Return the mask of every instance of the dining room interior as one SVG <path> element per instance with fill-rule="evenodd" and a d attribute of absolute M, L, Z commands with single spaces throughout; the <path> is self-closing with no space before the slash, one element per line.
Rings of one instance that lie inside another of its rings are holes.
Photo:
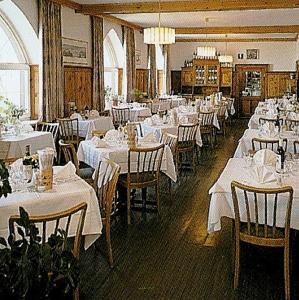
<path fill-rule="evenodd" d="M 299 299 L 299 102 L 299 0 L 238 1 L 221 0 L 0 0 L 0 299 L 251 299 Z"/>

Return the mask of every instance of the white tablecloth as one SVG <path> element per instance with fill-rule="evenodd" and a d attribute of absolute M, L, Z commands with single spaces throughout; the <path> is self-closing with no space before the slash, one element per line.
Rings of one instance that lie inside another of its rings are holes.
<path fill-rule="evenodd" d="M 32 131 L 34 132 L 22 133 L 18 136 L 4 135 L 0 139 L 0 159 L 9 159 L 20 158 L 24 156 L 26 151 L 26 146 L 30 144 L 31 154 L 35 154 L 39 150 L 49 147 L 55 149 L 55 146 L 52 134 L 49 132 Z"/>
<path fill-rule="evenodd" d="M 79 136 L 84 138 L 89 139 L 92 137 L 92 131 L 95 130 L 100 130 L 107 131 L 114 128 L 113 124 L 112 117 L 98 117 L 86 120 L 82 120 L 78 122 L 79 130 Z"/>
<path fill-rule="evenodd" d="M 276 181 L 265 184 L 258 184 L 252 180 L 252 176 L 249 170 L 245 165 L 245 160 L 238 158 L 231 158 L 228 162 L 225 168 L 217 181 L 210 190 L 209 193 L 211 197 L 208 220 L 208 231 L 211 232 L 221 230 L 221 218 L 223 217 L 234 218 L 234 211 L 231 190 L 231 182 L 234 180 L 244 184 L 264 188 L 275 188 L 280 187 Z M 293 187 L 294 191 L 294 196 L 291 219 L 291 228 L 299 230 L 299 173 L 295 177 L 294 175 L 283 178 L 283 185 L 289 185 Z M 278 214 L 277 224 L 283 225 L 283 218 L 279 219 L 280 214 Z M 242 219 L 243 212 L 246 212 L 244 207 L 240 206 L 240 214 Z M 283 206 L 278 206 L 278 211 L 285 211 Z"/>
<path fill-rule="evenodd" d="M 246 129 L 243 135 L 239 141 L 237 148 L 234 155 L 235 158 L 241 158 L 243 157 L 243 153 L 248 153 L 248 151 L 252 149 L 252 142 L 251 142 L 253 138 L 268 139 L 272 140 L 274 139 L 278 139 L 279 137 L 278 135 L 274 137 L 264 137 L 266 136 L 260 134 L 260 131 L 256 129 Z M 287 140 L 287 152 L 293 153 L 294 152 L 294 148 L 293 143 L 294 141 L 299 139 L 299 137 L 294 135 L 293 132 L 290 132 L 286 131 L 281 134 L 281 138 L 286 138 Z"/>
<path fill-rule="evenodd" d="M 154 133 L 159 141 L 163 133 L 167 133 L 172 134 L 177 136 L 178 134 L 178 126 L 176 125 L 169 124 L 153 125 L 145 124 L 147 123 L 142 123 L 142 128 L 144 135 L 148 134 L 149 133 Z M 198 125 L 198 129 L 196 135 L 196 142 L 199 147 L 203 147 L 201 146 L 203 145 L 201 135 L 200 128 Z"/>
<path fill-rule="evenodd" d="M 80 143 L 77 154 L 79 161 L 81 161 L 96 169 L 98 166 L 99 162 L 106 159 L 110 159 L 120 165 L 121 169 L 121 174 L 126 174 L 128 170 L 128 147 L 126 144 L 118 145 L 114 145 L 110 144 L 110 146 L 106 148 L 97 148 L 92 141 L 84 141 Z M 169 177 L 176 183 L 177 178 L 172 152 L 167 145 L 164 150 L 162 161 L 161 170 Z M 158 145 L 158 143 L 146 143 L 139 146 L 142 147 L 153 147 Z"/>
<path fill-rule="evenodd" d="M 135 121 L 139 121 L 138 117 L 150 117 L 152 115 L 151 112 L 150 108 L 146 107 L 134 107 L 130 109 L 130 121 L 137 122 Z"/>
<path fill-rule="evenodd" d="M 150 103 L 152 104 L 149 104 L 151 108 L 151 112 L 153 113 L 157 113 L 159 109 L 160 110 L 170 110 L 171 108 L 171 100 L 161 100 L 161 101 Z"/>
<path fill-rule="evenodd" d="M 87 209 L 83 233 L 85 237 L 85 250 L 101 235 L 102 228 L 102 224 L 98 202 L 94 189 L 83 180 L 76 176 L 75 180 L 54 185 L 52 191 L 40 193 L 34 192 L 17 192 L 10 194 L 7 198 L 1 197 L 0 202 L 0 236 L 7 238 L 9 232 L 8 227 L 8 220 L 11 215 L 19 214 L 19 207 L 23 206 L 30 215 L 42 215 L 56 213 L 73 207 L 83 202 L 87 202 Z M 74 236 L 76 228 L 75 224 L 72 221 L 69 231 L 69 236 Z M 56 169 L 60 167 L 54 167 L 54 174 Z M 49 227 L 49 232 L 51 235 L 51 231 Z"/>

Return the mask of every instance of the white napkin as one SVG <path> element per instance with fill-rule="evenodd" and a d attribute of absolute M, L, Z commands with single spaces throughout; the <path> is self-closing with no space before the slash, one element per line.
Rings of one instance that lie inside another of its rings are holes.
<path fill-rule="evenodd" d="M 276 135 L 275 129 L 275 125 L 271 122 L 266 122 L 266 123 L 262 125 L 262 130 L 265 135 L 269 137 L 272 137 Z"/>
<path fill-rule="evenodd" d="M 33 132 L 34 131 L 33 127 L 29 124 L 22 124 L 22 131 L 24 132 L 28 132 L 26 133 L 30 132 Z"/>
<path fill-rule="evenodd" d="M 95 136 L 91 139 L 91 141 L 95 146 L 97 148 L 105 148 L 109 146 L 105 141 Z"/>
<path fill-rule="evenodd" d="M 276 177 L 274 172 L 272 168 L 272 171 L 271 168 L 265 166 L 257 165 L 256 165 L 249 169 L 249 171 L 251 176 L 253 180 L 260 184 L 268 183 L 271 182 L 276 181 Z"/>
<path fill-rule="evenodd" d="M 255 165 L 262 166 L 272 166 L 274 167 L 276 163 L 277 157 L 276 153 L 271 150 L 267 149 L 264 149 L 257 151 L 253 157 L 253 162 L 254 160 Z"/>
<path fill-rule="evenodd" d="M 179 123 L 182 124 L 188 124 L 188 117 L 186 116 L 180 116 L 179 119 Z"/>
<path fill-rule="evenodd" d="M 161 123 L 160 118 L 157 114 L 154 114 L 151 118 L 152 124 L 155 125 Z"/>
<path fill-rule="evenodd" d="M 293 120 L 298 120 L 299 119 L 299 115 L 295 112 L 290 112 L 289 114 L 289 118 Z"/>
<path fill-rule="evenodd" d="M 21 158 L 19 159 L 18 159 L 11 164 L 10 163 L 10 168 L 15 171 L 21 169 L 21 168 L 23 165 L 23 159 Z"/>
<path fill-rule="evenodd" d="M 107 131 L 107 133 L 106 133 L 104 138 L 106 141 L 113 140 L 117 139 L 118 135 L 118 131 L 114 129 L 110 129 L 112 130 Z"/>
<path fill-rule="evenodd" d="M 157 138 L 156 135 L 152 132 L 150 133 L 149 133 L 142 138 L 139 139 L 140 142 L 146 142 L 150 143 L 149 142 L 153 143 L 157 142 Z"/>
<path fill-rule="evenodd" d="M 269 109 L 266 114 L 268 117 L 273 118 L 275 116 L 275 112 L 274 109 Z"/>
<path fill-rule="evenodd" d="M 144 123 L 148 125 L 152 125 L 152 120 L 150 116 L 148 119 L 147 117 L 144 121 Z"/>
<path fill-rule="evenodd" d="M 67 164 L 57 169 L 55 176 L 57 180 L 62 180 L 74 177 L 76 173 L 76 169 L 75 165 L 71 162 L 68 162 Z"/>
<path fill-rule="evenodd" d="M 78 119 L 80 122 L 82 120 L 82 116 L 78 113 L 73 113 L 70 117 L 70 119 Z"/>
<path fill-rule="evenodd" d="M 99 112 L 96 110 L 92 110 L 89 112 L 89 116 L 92 117 L 98 117 L 99 116 Z"/>

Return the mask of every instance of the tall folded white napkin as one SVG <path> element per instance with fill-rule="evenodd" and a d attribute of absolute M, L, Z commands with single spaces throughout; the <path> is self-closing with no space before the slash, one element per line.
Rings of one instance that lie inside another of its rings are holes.
<path fill-rule="evenodd" d="M 82 116 L 78 113 L 73 113 L 70 117 L 70 119 L 78 119 L 80 122 L 82 120 Z"/>
<path fill-rule="evenodd" d="M 29 124 L 24 124 L 23 122 L 22 127 L 22 129 L 20 129 L 24 132 L 28 132 L 26 133 L 30 132 L 33 132 L 34 131 L 33 127 Z"/>
<path fill-rule="evenodd" d="M 55 175 L 56 179 L 61 180 L 62 180 L 74 177 L 76 173 L 76 169 L 75 165 L 71 162 L 68 162 L 67 164 L 61 167 L 56 169 L 57 168 L 53 169 L 56 170 Z"/>
<path fill-rule="evenodd" d="M 182 124 L 188 124 L 188 117 L 186 116 L 180 116 L 179 119 L 179 123 Z"/>
<path fill-rule="evenodd" d="M 105 148 L 109 146 L 106 142 L 98 137 L 94 136 L 91 140 L 91 141 L 95 146 L 97 148 Z"/>
<path fill-rule="evenodd" d="M 269 149 L 262 149 L 258 151 L 257 151 L 253 157 L 254 164 L 260 166 L 275 166 L 277 158 L 277 156 L 275 152 Z"/>
<path fill-rule="evenodd" d="M 96 110 L 92 110 L 89 112 L 89 116 L 92 117 L 98 117 L 99 116 L 99 112 Z"/>
<path fill-rule="evenodd" d="M 250 175 L 254 181 L 260 184 L 268 183 L 271 182 L 276 181 L 276 177 L 274 171 L 274 169 L 266 166 L 256 165 L 249 169 L 249 171 Z"/>
<path fill-rule="evenodd" d="M 156 133 L 150 132 L 152 133 L 149 133 L 142 138 L 139 139 L 140 142 L 154 143 L 157 142 L 157 138 L 155 134 Z"/>
<path fill-rule="evenodd" d="M 270 108 L 270 110 L 269 108 L 266 114 L 268 117 L 273 118 L 275 116 L 275 112 L 274 109 Z"/>
<path fill-rule="evenodd" d="M 114 129 L 112 129 L 108 131 L 107 132 L 105 135 L 104 140 L 110 141 L 108 140 L 113 140 L 117 139 L 118 135 L 118 131 Z"/>
<path fill-rule="evenodd" d="M 275 131 L 275 125 L 271 122 L 267 122 L 262 125 L 262 132 L 263 132 L 265 136 L 272 137 L 276 135 L 277 133 Z"/>
<path fill-rule="evenodd" d="M 148 125 L 152 125 L 152 120 L 150 116 L 148 119 L 147 117 L 144 121 L 144 123 Z"/>
<path fill-rule="evenodd" d="M 151 118 L 152 123 L 153 125 L 161 123 L 160 117 L 156 114 L 154 114 Z"/>
<path fill-rule="evenodd" d="M 21 158 L 19 159 L 18 159 L 11 164 L 10 165 L 11 170 L 15 170 L 14 171 L 21 169 L 21 168 L 23 165 L 23 159 Z"/>

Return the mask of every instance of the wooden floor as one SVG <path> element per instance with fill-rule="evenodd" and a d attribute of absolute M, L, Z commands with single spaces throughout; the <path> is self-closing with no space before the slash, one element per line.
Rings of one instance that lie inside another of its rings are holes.
<path fill-rule="evenodd" d="M 263 249 L 244 246 L 241 251 L 241 270 L 240 287 L 237 293 L 232 287 L 232 260 L 231 227 L 230 221 L 224 221 L 223 230 L 217 236 L 208 236 L 206 229 L 209 204 L 208 190 L 214 183 L 225 166 L 228 159 L 233 155 L 237 142 L 246 127 L 247 121 L 236 121 L 232 126 L 224 142 L 223 137 L 218 137 L 218 145 L 215 150 L 203 153 L 195 173 L 185 172 L 174 186 L 174 194 L 172 202 L 169 198 L 166 179 L 161 190 L 161 211 L 159 216 L 155 213 L 142 214 L 134 211 L 132 226 L 126 226 L 125 212 L 116 218 L 112 227 L 112 239 L 115 262 L 114 268 L 110 269 L 107 260 L 104 236 L 99 243 L 100 251 L 93 246 L 81 253 L 81 299 L 264 299 L 283 299 L 283 252 L 270 249 Z M 298 255 L 294 252 L 293 263 L 292 283 L 291 287 L 293 299 L 299 299 L 298 264 Z M 295 251 L 299 255 L 298 246 Z"/>

